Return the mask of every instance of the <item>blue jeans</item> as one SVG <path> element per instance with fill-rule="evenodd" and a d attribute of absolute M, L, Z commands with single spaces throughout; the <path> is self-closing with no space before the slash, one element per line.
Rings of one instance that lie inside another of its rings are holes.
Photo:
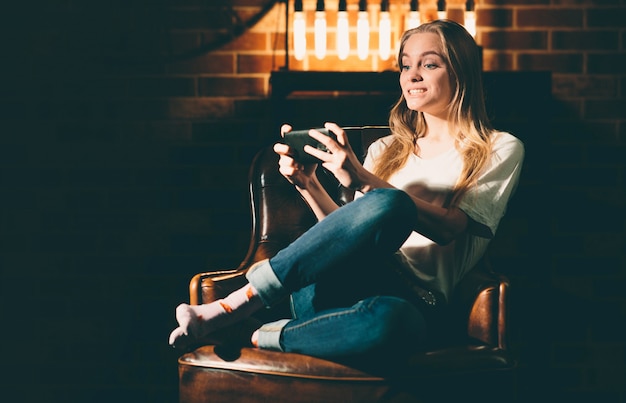
<path fill-rule="evenodd" d="M 426 337 L 426 323 L 423 315 L 409 299 L 407 290 L 389 268 L 395 253 L 410 234 L 417 217 L 416 207 L 410 197 L 402 191 L 394 189 L 376 189 L 337 210 L 318 223 L 268 261 L 256 266 L 248 272 L 247 277 L 266 305 L 270 306 L 291 294 L 293 318 L 264 325 L 259 331 L 259 347 L 288 352 L 295 352 L 326 358 L 352 356 L 367 353 L 391 354 L 418 345 Z"/>

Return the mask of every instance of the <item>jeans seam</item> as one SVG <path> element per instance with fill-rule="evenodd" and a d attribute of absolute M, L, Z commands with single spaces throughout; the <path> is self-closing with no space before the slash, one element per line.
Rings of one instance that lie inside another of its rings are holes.
<path fill-rule="evenodd" d="M 319 315 L 313 318 L 305 320 L 305 322 L 301 324 L 296 325 L 289 327 L 288 331 L 296 330 L 300 330 L 307 327 L 311 324 L 345 316 L 350 315 L 356 312 L 362 312 L 370 310 L 371 306 L 379 299 L 379 296 L 374 296 L 368 301 L 367 305 L 361 303 L 362 301 L 354 305 L 360 305 L 357 309 L 354 306 L 340 312 L 335 312 L 327 314 Z"/>

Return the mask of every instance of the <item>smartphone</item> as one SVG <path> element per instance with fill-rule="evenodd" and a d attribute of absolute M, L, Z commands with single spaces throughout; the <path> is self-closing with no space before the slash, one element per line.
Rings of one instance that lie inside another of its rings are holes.
<path fill-rule="evenodd" d="M 310 136 L 309 135 L 309 129 L 304 130 L 293 130 L 284 134 L 284 143 L 290 146 L 294 151 L 294 159 L 303 164 L 314 163 L 321 162 L 317 158 L 309 154 L 304 151 L 304 146 L 309 145 L 322 151 L 327 152 L 327 148 L 321 143 Z M 316 130 L 336 140 L 336 136 L 326 128 L 316 128 Z"/>

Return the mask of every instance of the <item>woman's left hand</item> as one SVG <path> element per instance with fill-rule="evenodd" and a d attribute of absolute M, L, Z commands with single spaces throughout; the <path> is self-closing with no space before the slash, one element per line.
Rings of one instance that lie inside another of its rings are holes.
<path fill-rule="evenodd" d="M 323 144 L 328 149 L 328 153 L 310 146 L 305 146 L 305 151 L 316 157 L 322 162 L 322 166 L 333 174 L 343 186 L 351 189 L 358 190 L 362 188 L 365 169 L 362 165 L 349 144 L 348 137 L 344 130 L 334 123 L 326 122 L 324 127 L 336 135 L 336 141 L 330 137 L 314 130 L 310 132 L 311 136 Z"/>

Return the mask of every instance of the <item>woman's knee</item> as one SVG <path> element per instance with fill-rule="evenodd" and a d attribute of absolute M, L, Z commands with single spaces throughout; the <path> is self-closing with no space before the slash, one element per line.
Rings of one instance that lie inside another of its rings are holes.
<path fill-rule="evenodd" d="M 381 250 L 397 250 L 410 234 L 413 230 L 417 217 L 417 209 L 412 199 L 405 192 L 395 189 L 378 189 L 369 192 L 363 197 L 364 202 L 359 209 L 359 218 L 354 222 L 360 222 L 369 229 L 377 231 L 374 237 L 376 242 Z"/>
<path fill-rule="evenodd" d="M 367 332 L 368 341 L 366 342 L 374 349 L 392 349 L 396 347 L 405 347 L 408 345 L 414 345 L 422 343 L 425 339 L 426 333 L 426 323 L 422 314 L 414 305 L 403 299 L 390 296 L 378 296 L 369 299 L 362 302 L 370 314 L 370 331 Z"/>
<path fill-rule="evenodd" d="M 400 223 L 412 222 L 418 213 L 416 207 L 410 196 L 405 192 L 398 189 L 389 188 L 387 189 L 376 189 L 368 193 L 361 198 L 362 208 L 363 213 L 367 215 L 372 219 L 380 219 L 396 221 Z"/>

